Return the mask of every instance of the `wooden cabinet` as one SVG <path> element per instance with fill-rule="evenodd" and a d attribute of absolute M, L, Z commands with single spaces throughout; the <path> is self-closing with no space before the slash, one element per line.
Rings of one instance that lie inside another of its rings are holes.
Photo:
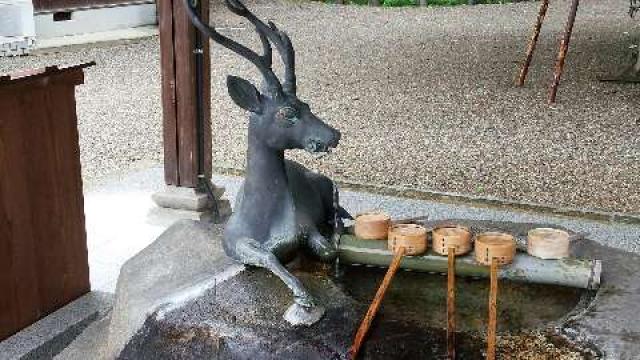
<path fill-rule="evenodd" d="M 82 295 L 90 290 L 85 227 L 75 99 L 75 86 L 83 83 L 83 68 L 90 64 L 62 69 L 53 67 L 16 78 L 7 76 L 0 77 L 0 341 Z"/>

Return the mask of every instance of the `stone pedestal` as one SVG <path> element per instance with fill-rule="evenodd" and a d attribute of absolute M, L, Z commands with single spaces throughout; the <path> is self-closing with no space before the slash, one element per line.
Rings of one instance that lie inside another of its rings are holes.
<path fill-rule="evenodd" d="M 164 189 L 152 195 L 152 199 L 159 207 L 164 208 L 201 213 L 193 217 L 201 219 L 205 218 L 204 214 L 212 214 L 217 210 L 218 218 L 213 220 L 221 221 L 227 218 L 231 213 L 231 207 L 228 200 L 221 198 L 225 191 L 223 187 L 212 186 L 213 193 L 215 198 L 215 203 L 210 198 L 207 193 L 194 188 L 166 185 Z"/>

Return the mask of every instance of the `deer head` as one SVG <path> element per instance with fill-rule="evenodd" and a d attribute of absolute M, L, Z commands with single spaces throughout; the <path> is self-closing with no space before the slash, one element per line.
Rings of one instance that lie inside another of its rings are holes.
<path fill-rule="evenodd" d="M 214 41 L 253 63 L 260 72 L 264 81 L 262 93 L 247 80 L 233 76 L 228 76 L 227 81 L 228 92 L 235 104 L 251 113 L 249 127 L 249 134 L 274 150 L 282 151 L 286 149 L 303 149 L 313 153 L 326 152 L 338 145 L 341 133 L 327 124 L 311 112 L 310 107 L 296 96 L 295 52 L 290 39 L 287 34 L 281 31 L 271 22 L 266 24 L 255 16 L 239 0 L 225 0 L 227 7 L 235 14 L 243 17 L 253 24 L 262 44 L 263 54 L 260 55 L 251 49 L 217 32 L 215 28 L 202 22 L 189 0 L 184 0 L 187 12 L 193 23 L 199 30 Z M 272 44 L 275 46 L 284 64 L 284 81 L 280 82 L 272 68 Z"/>

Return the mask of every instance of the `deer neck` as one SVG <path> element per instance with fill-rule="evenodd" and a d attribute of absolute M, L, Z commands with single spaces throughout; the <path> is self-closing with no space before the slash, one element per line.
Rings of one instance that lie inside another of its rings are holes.
<path fill-rule="evenodd" d="M 254 204 L 249 206 L 259 206 L 264 207 L 263 211 L 271 207 L 277 208 L 291 199 L 285 167 L 284 156 L 284 151 L 272 149 L 257 138 L 252 135 L 250 130 L 248 139 L 247 168 L 244 188 L 246 196 L 250 193 L 261 194 L 255 198 L 261 204 Z"/>

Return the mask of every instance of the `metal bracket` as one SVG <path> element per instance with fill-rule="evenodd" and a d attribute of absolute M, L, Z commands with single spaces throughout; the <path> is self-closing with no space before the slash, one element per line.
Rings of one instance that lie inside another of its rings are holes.
<path fill-rule="evenodd" d="M 200 174 L 198 177 L 200 185 L 201 190 L 203 190 L 207 194 L 213 205 L 212 211 L 213 211 L 214 218 L 216 222 L 220 219 L 220 214 L 217 200 L 213 191 L 212 186 L 209 179 L 204 174 Z"/>

